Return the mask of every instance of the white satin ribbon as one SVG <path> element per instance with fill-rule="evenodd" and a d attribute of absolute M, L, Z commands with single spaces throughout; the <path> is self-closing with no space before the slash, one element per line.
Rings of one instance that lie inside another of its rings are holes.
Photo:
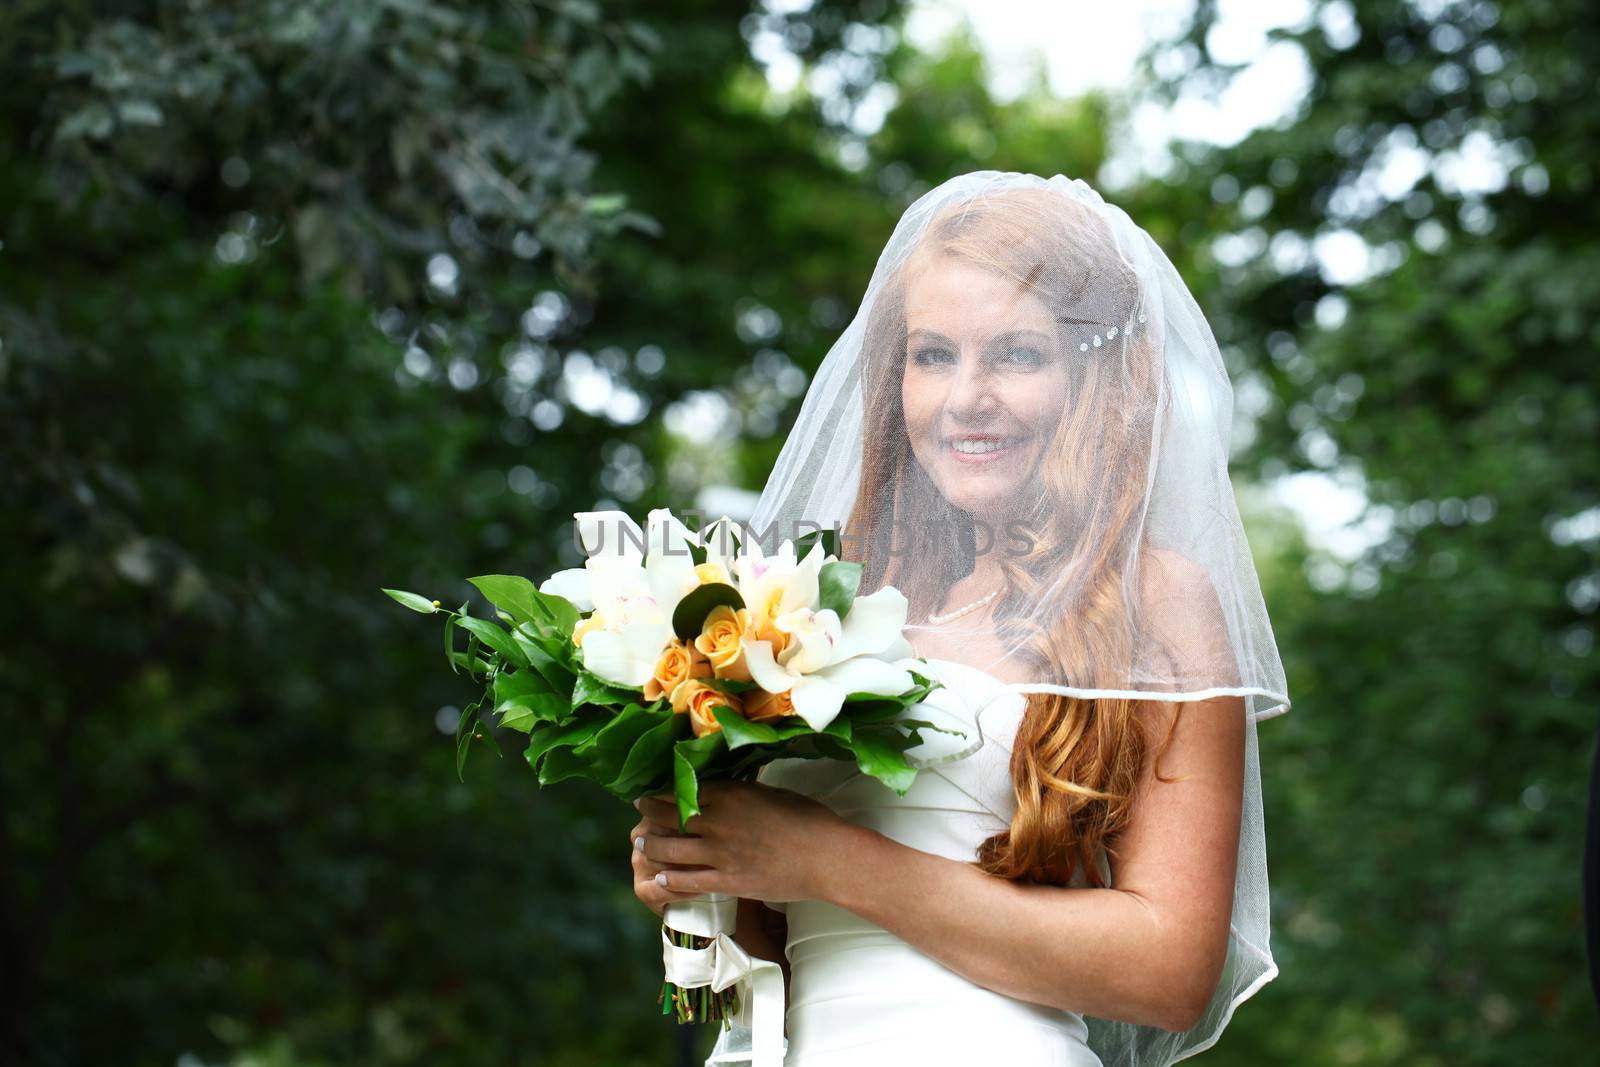
<path fill-rule="evenodd" d="M 751 1031 L 751 1052 L 712 1056 L 706 1064 L 749 1063 L 751 1067 L 782 1067 L 787 1045 L 784 1035 L 785 996 L 782 969 L 776 962 L 751 956 L 732 938 L 736 929 L 737 897 L 709 894 L 691 900 L 670 902 L 665 906 L 662 936 L 665 978 L 682 989 L 709 986 L 716 993 L 738 984 L 739 1008 L 732 1022 Z M 673 944 L 667 928 L 715 940 L 702 950 L 685 948 Z"/>

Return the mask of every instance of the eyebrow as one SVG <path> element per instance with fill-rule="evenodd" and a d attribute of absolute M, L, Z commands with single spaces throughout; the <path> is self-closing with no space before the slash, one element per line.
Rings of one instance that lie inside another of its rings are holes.
<path fill-rule="evenodd" d="M 1051 337 L 1043 332 L 1029 328 L 1023 328 L 1004 332 L 995 336 L 990 343 L 995 343 L 1018 339 L 1025 337 L 1032 337 L 1041 339 L 1046 343 L 1050 343 Z M 938 332 L 924 328 L 917 328 L 909 331 L 908 338 L 919 335 L 924 335 L 933 340 L 948 344 L 955 345 L 954 341 Z"/>

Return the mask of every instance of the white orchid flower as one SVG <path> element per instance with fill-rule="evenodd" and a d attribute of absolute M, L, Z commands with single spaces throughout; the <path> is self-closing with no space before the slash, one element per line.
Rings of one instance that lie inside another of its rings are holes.
<path fill-rule="evenodd" d="M 650 511 L 644 531 L 621 511 L 577 513 L 574 517 L 582 544 L 589 554 L 583 567 L 558 571 L 539 586 L 541 591 L 564 596 L 582 611 L 593 611 L 590 621 L 599 623 L 585 630 L 581 640 L 585 668 L 605 681 L 636 688 L 647 683 L 664 648 L 673 636 L 671 617 L 679 602 L 697 583 L 689 550 L 694 535 L 666 509 Z"/>
<path fill-rule="evenodd" d="M 893 587 L 885 587 L 866 597 L 857 598 L 842 622 L 831 609 L 783 612 L 773 623 L 791 638 L 781 654 L 774 656 L 771 641 L 745 638 L 742 649 L 753 680 L 770 693 L 788 692 L 796 712 L 815 730 L 822 730 L 838 715 L 846 697 L 856 693 L 896 697 L 914 684 L 907 666 L 880 658 L 887 654 L 899 659 L 910 649 L 902 634 L 907 610 L 906 597 Z"/>
<path fill-rule="evenodd" d="M 752 540 L 746 553 L 734 562 L 738 590 L 758 630 L 774 622 L 780 616 L 796 611 L 816 608 L 820 592 L 818 577 L 824 558 L 821 546 L 814 546 L 804 559 L 797 560 L 792 541 L 784 540 L 774 556 L 764 556 L 758 542 Z"/>

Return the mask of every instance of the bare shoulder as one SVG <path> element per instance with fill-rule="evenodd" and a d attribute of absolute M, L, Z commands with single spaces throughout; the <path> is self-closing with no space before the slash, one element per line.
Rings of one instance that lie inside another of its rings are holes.
<path fill-rule="evenodd" d="M 1142 652 L 1148 667 L 1168 674 L 1175 690 L 1204 689 L 1236 685 L 1238 668 L 1224 612 L 1215 587 L 1205 568 L 1182 554 L 1168 549 L 1151 549 L 1140 566 L 1140 632 L 1145 645 Z"/>
<path fill-rule="evenodd" d="M 1187 556 L 1171 549 L 1151 548 L 1144 553 L 1140 573 L 1141 597 L 1146 608 L 1170 599 L 1193 601 L 1205 596 L 1215 599 L 1215 591 L 1205 569 Z"/>

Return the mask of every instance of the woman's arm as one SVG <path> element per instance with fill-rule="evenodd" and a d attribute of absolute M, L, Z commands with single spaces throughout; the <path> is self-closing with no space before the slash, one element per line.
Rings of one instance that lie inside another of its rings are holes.
<path fill-rule="evenodd" d="M 842 819 L 819 802 L 792 792 L 737 783 L 706 783 L 689 836 L 650 828 L 673 824 L 677 812 L 667 797 L 641 798 L 647 854 L 655 863 L 692 868 L 657 869 L 662 900 L 715 891 L 764 900 L 826 900 L 878 924 L 975 983 L 1018 998 L 1100 1017 L 1183 1031 L 1195 1024 L 1208 1004 L 1226 961 L 1238 849 L 1245 757 L 1245 706 L 1236 696 L 1183 704 L 1155 701 L 1135 705 L 1150 738 L 1128 825 L 1113 844 L 1111 889 L 1066 888 L 1013 882 L 985 874 L 972 865 L 921 852 Z M 1143 577 L 1144 616 L 1174 668 L 1172 678 L 1226 678 L 1234 663 L 1217 599 L 1203 571 L 1170 552 L 1151 552 Z M 1160 756 L 1160 781 L 1154 762 L 1176 714 L 1171 744 Z"/>
<path fill-rule="evenodd" d="M 986 875 L 974 866 L 905 847 L 875 832 L 849 824 L 843 861 L 829 867 L 822 897 L 877 924 L 979 985 L 1020 999 L 1100 1017 L 1183 1031 L 1196 1023 L 1213 994 L 1226 957 L 1238 844 L 1244 760 L 1244 709 L 1240 698 L 1228 697 L 1184 705 L 1171 746 L 1160 762 L 1162 775 L 1182 781 L 1157 781 L 1148 758 L 1130 824 L 1117 843 L 1112 889 L 1065 888 L 1013 882 Z M 1151 721 L 1154 752 L 1177 706 L 1151 702 L 1141 708 Z"/>

